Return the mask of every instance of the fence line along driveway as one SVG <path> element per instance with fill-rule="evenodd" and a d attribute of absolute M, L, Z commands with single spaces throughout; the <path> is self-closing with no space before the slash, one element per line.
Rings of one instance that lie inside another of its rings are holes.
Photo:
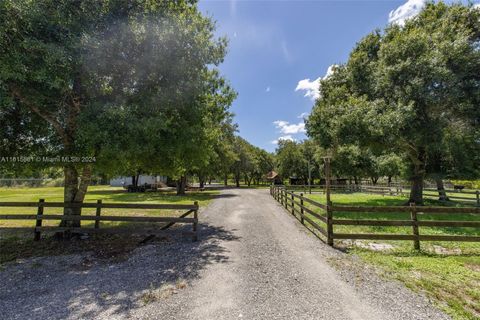
<path fill-rule="evenodd" d="M 356 260 L 327 246 L 306 230 L 271 197 L 268 190 L 232 189 L 225 191 L 204 210 L 200 211 L 200 242 L 185 241 L 142 247 L 127 261 L 108 267 L 94 266 L 85 274 L 80 275 L 58 267 L 44 267 L 36 283 L 28 277 L 38 275 L 38 268 L 23 268 L 21 274 L 11 266 L 0 272 L 0 281 L 8 287 L 14 284 L 19 288 L 8 293 L 0 289 L 0 307 L 5 316 L 34 318 L 157 319 L 403 319 L 449 319 L 445 315 L 432 307 L 425 297 L 414 294 L 400 284 L 383 280 Z M 176 290 L 174 295 L 152 298 L 145 304 L 140 301 L 149 291 L 167 283 L 176 284 L 180 278 L 186 280 L 186 287 Z M 72 281 L 81 286 L 77 289 L 72 285 Z M 48 308 L 41 308 L 45 302 L 49 302 Z M 37 289 L 28 296 L 31 288 Z M 51 271 L 52 279 L 46 277 Z"/>

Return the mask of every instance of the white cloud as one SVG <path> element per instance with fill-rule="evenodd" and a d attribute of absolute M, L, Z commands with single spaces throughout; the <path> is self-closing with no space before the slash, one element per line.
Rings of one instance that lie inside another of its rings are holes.
<path fill-rule="evenodd" d="M 473 8 L 476 8 L 480 9 L 480 3 L 478 3 L 474 5 Z"/>
<path fill-rule="evenodd" d="M 265 91 L 266 92 L 270 92 L 271 89 L 270 86 L 268 86 Z"/>
<path fill-rule="evenodd" d="M 276 128 L 280 129 L 281 133 L 286 135 L 291 134 L 303 133 L 306 132 L 305 127 L 305 123 L 301 122 L 297 124 L 291 124 L 286 121 L 278 120 L 273 122 L 275 124 Z"/>
<path fill-rule="evenodd" d="M 290 135 L 284 135 L 286 136 L 282 136 L 275 140 L 271 141 L 271 143 L 276 145 L 278 144 L 280 140 L 284 140 L 295 141 L 297 140 L 295 139 Z"/>
<path fill-rule="evenodd" d="M 389 22 L 395 24 L 402 26 L 405 24 L 405 21 L 416 16 L 424 7 L 427 1 L 428 0 L 408 0 L 406 3 L 400 6 L 396 9 L 391 11 L 389 14 Z"/>
<path fill-rule="evenodd" d="M 288 121 L 278 120 L 273 122 L 273 123 L 282 135 L 277 139 L 270 142 L 273 144 L 278 144 L 278 141 L 283 140 L 285 140 L 296 141 L 296 140 L 292 135 L 306 132 L 305 128 L 305 124 L 304 122 L 300 122 L 296 124 L 290 124 Z"/>
<path fill-rule="evenodd" d="M 320 82 L 321 78 L 320 77 L 312 81 L 309 78 L 305 79 L 299 81 L 296 88 L 295 87 L 295 91 L 303 90 L 306 92 L 305 93 L 304 97 L 308 97 L 312 100 L 314 100 L 318 99 L 320 95 L 319 90 Z"/>
<path fill-rule="evenodd" d="M 308 117 L 309 113 L 308 112 L 304 112 L 300 114 L 297 118 L 301 119 L 305 119 L 303 118 Z"/>
<path fill-rule="evenodd" d="M 329 66 L 326 73 L 324 77 L 319 77 L 316 79 L 312 81 L 309 78 L 305 79 L 299 81 L 296 88 L 295 87 L 295 91 L 305 91 L 305 93 L 304 97 L 307 97 L 314 101 L 320 97 L 320 80 L 322 80 L 326 79 L 332 75 L 334 71 L 334 68 L 338 66 L 336 65 L 333 65 Z"/>
<path fill-rule="evenodd" d="M 334 71 L 334 68 L 338 67 L 338 65 L 333 64 L 335 65 L 330 65 L 327 70 L 326 74 L 323 79 L 326 79 L 332 75 L 333 75 Z"/>

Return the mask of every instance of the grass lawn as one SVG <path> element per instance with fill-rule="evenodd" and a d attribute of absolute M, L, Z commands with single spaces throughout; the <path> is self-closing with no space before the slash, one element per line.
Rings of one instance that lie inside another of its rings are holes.
<path fill-rule="evenodd" d="M 348 241 L 336 242 L 338 247 L 346 247 L 348 252 L 358 255 L 366 262 L 380 267 L 384 275 L 400 280 L 413 290 L 424 292 L 435 300 L 439 306 L 455 319 L 480 319 L 480 243 L 454 242 L 421 242 L 421 252 L 415 252 L 412 241 L 361 240 L 353 243 Z M 340 205 L 369 206 L 394 206 L 404 204 L 407 198 L 360 193 L 350 194 L 332 194 L 332 203 Z M 357 226 L 334 226 L 334 232 L 341 233 L 385 233 L 412 234 L 411 227 Z M 334 218 L 409 220 L 409 213 L 390 213 L 334 212 Z M 451 227 L 435 228 L 420 227 L 420 234 L 468 235 L 480 236 L 480 228 L 455 228 Z M 438 215 L 419 214 L 419 220 L 459 220 L 480 221 L 480 214 L 455 214 L 455 218 L 448 214 Z M 458 203 L 442 203 L 438 201 L 427 199 L 425 205 L 434 205 L 463 206 Z M 305 195 L 318 202 L 325 203 L 325 196 L 321 194 Z M 316 222 L 325 227 L 322 222 L 310 216 Z M 387 248 L 382 250 L 376 250 L 373 244 L 377 244 L 376 248 Z M 323 214 L 322 210 L 316 208 L 315 211 Z"/>
<path fill-rule="evenodd" d="M 88 250 L 93 246 L 104 247 L 112 247 L 112 242 L 116 242 L 114 247 L 128 247 L 130 243 L 124 242 L 131 237 L 122 236 L 104 235 L 94 236 L 98 241 L 85 242 L 74 244 L 61 244 L 48 238 L 38 242 L 32 242 L 33 233 L 3 232 L 0 235 L 0 263 L 30 256 L 76 252 L 78 248 Z M 156 204 L 193 204 L 194 201 L 198 201 L 200 207 L 204 207 L 218 195 L 218 191 L 187 192 L 186 196 L 176 196 L 174 191 L 162 192 L 128 193 L 120 187 L 98 186 L 90 186 L 84 202 L 95 202 L 100 199 L 105 203 L 133 203 Z M 47 202 L 63 202 L 63 187 L 41 187 L 39 188 L 0 188 L 0 202 L 35 202 L 43 198 Z M 175 210 L 115 209 L 102 209 L 102 215 L 155 216 L 180 216 L 185 210 L 179 211 Z M 35 224 L 35 220 L 0 220 L 0 227 L 32 227 L 32 231 Z M 0 214 L 36 214 L 36 208 L 0 207 Z M 101 222 L 100 227 L 129 226 L 129 223 L 121 222 Z M 44 208 L 44 214 L 62 214 L 62 208 Z M 95 208 L 83 208 L 82 215 L 95 215 Z M 45 220 L 43 226 L 57 226 L 59 221 Z M 82 226 L 92 226 L 94 221 L 83 221 Z M 136 227 L 142 223 L 135 223 Z M 151 227 L 152 223 L 147 224 Z"/>

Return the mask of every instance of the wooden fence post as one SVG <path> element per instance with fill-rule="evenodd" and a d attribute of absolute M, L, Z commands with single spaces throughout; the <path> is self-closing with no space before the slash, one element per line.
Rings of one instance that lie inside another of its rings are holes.
<path fill-rule="evenodd" d="M 291 209 L 292 215 L 295 215 L 294 204 L 294 191 L 292 191 L 291 198 L 291 203 L 292 207 Z"/>
<path fill-rule="evenodd" d="M 289 210 L 288 209 L 288 197 L 286 187 L 284 190 L 284 203 L 285 209 Z"/>
<path fill-rule="evenodd" d="M 476 196 L 477 206 L 480 206 L 480 192 L 478 189 L 476 192 Z"/>
<path fill-rule="evenodd" d="M 327 244 L 331 246 L 333 246 L 333 225 L 332 221 L 333 217 L 333 212 L 331 208 L 332 205 L 330 193 L 330 180 L 331 176 L 330 159 L 331 158 L 327 157 L 323 160 L 325 160 L 325 166 L 326 188 L 326 202 L 327 206 L 326 210 L 327 226 Z"/>
<path fill-rule="evenodd" d="M 44 207 L 40 205 L 46 201 L 43 199 L 39 199 L 39 205 L 37 211 L 36 227 L 41 227 L 42 225 L 42 221 L 43 221 L 41 216 L 43 215 L 44 209 Z M 37 231 L 35 227 L 34 237 L 34 241 L 39 241 L 41 237 L 41 231 Z"/>
<path fill-rule="evenodd" d="M 411 215 L 413 235 L 415 236 L 414 245 L 414 249 L 416 250 L 420 250 L 419 231 L 418 224 L 417 213 L 416 204 L 414 203 L 410 203 L 411 211 L 410 209 Z"/>
<path fill-rule="evenodd" d="M 196 201 L 195 200 L 194 204 L 196 207 L 196 209 L 194 209 L 194 214 L 193 231 L 194 235 L 193 236 L 193 241 L 198 241 L 198 202 Z"/>
<path fill-rule="evenodd" d="M 101 213 L 101 208 L 102 200 L 97 200 L 96 217 L 100 217 Z M 97 229 L 99 229 L 100 225 L 100 220 L 95 220 L 95 224 L 94 228 Z"/>
<path fill-rule="evenodd" d="M 303 219 L 304 212 L 303 205 L 304 207 L 303 194 L 302 192 L 300 195 L 301 196 L 300 200 L 301 208 L 300 206 L 301 218 L 301 223 L 304 224 L 304 217 Z"/>
<path fill-rule="evenodd" d="M 331 204 L 327 204 L 326 212 L 327 224 L 327 244 L 331 246 L 333 246 L 333 212 L 331 208 Z"/>

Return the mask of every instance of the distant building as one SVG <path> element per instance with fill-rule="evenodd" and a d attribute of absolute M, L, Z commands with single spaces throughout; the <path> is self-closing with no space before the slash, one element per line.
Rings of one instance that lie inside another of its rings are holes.
<path fill-rule="evenodd" d="M 266 180 L 270 183 L 272 183 L 276 185 L 280 185 L 284 183 L 283 182 L 281 178 L 278 174 L 278 173 L 273 170 L 266 174 Z"/>
<path fill-rule="evenodd" d="M 167 176 L 158 176 L 140 175 L 138 179 L 138 185 L 151 184 L 161 184 L 159 183 L 167 184 L 167 180 L 168 180 Z M 117 177 L 110 180 L 110 186 L 115 187 L 125 187 L 132 184 L 132 177 L 130 176 L 120 176 L 122 177 Z"/>

